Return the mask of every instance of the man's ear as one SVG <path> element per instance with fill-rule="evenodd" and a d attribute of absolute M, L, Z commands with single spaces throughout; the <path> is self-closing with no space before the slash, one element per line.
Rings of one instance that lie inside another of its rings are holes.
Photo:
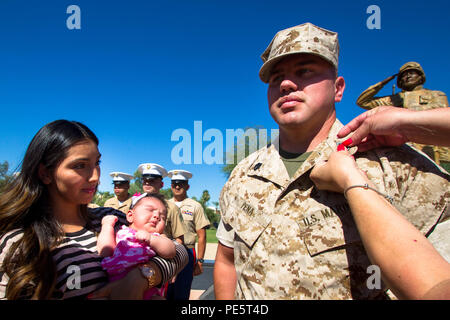
<path fill-rule="evenodd" d="M 42 163 L 40 165 L 39 163 L 38 173 L 39 179 L 46 185 L 50 184 L 52 182 L 52 178 L 51 173 Z"/>
<path fill-rule="evenodd" d="M 134 217 L 134 213 L 132 208 L 131 211 L 130 209 L 126 215 L 127 221 L 131 224 L 133 223 Z"/>
<path fill-rule="evenodd" d="M 340 102 L 342 99 L 345 87 L 345 81 L 343 77 L 341 76 L 340 76 L 336 78 L 335 83 L 335 102 Z"/>
<path fill-rule="evenodd" d="M 189 190 L 190 186 L 188 183 L 185 190 L 186 190 L 186 192 Z"/>

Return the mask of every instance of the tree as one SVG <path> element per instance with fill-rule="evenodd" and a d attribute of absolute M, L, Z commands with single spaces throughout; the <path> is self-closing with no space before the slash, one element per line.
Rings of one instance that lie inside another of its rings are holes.
<path fill-rule="evenodd" d="M 207 206 L 210 199 L 210 195 L 208 190 L 203 190 L 202 195 L 199 200 L 195 197 L 191 198 L 195 200 L 201 204 L 206 215 L 212 224 L 213 224 L 219 220 L 219 216 L 216 214 L 215 210 L 212 209 Z"/>
<path fill-rule="evenodd" d="M 206 206 L 208 202 L 210 199 L 210 195 L 208 190 L 204 190 L 202 193 L 202 195 L 199 201 L 202 205 L 202 206 Z"/>
<path fill-rule="evenodd" d="M 215 201 L 211 203 L 214 205 L 216 212 L 219 210 L 219 202 Z"/>
<path fill-rule="evenodd" d="M 441 162 L 440 164 L 449 174 L 450 172 L 450 163 L 448 162 Z"/>
<path fill-rule="evenodd" d="M 133 182 L 130 183 L 129 194 L 133 195 L 137 193 L 143 193 L 142 180 L 141 181 L 142 175 L 137 169 L 134 173 L 134 177 Z"/>
<path fill-rule="evenodd" d="M 9 163 L 6 161 L 2 162 L 4 163 L 0 163 L 0 191 L 2 190 L 13 177 L 13 175 L 8 174 L 9 167 Z"/>
<path fill-rule="evenodd" d="M 231 173 L 238 163 L 250 154 L 265 146 L 269 142 L 273 139 L 275 135 L 278 135 L 278 129 L 272 130 L 271 129 L 270 138 L 266 129 L 260 126 L 246 128 L 244 134 L 236 136 L 236 141 L 233 145 L 232 150 L 229 150 L 224 153 L 225 164 L 220 170 L 225 174 L 228 179 Z M 232 163 L 229 163 L 226 159 L 232 159 Z"/>
<path fill-rule="evenodd" d="M 101 191 L 97 191 L 97 192 L 94 196 L 93 200 L 90 202 L 96 204 L 102 207 L 106 201 L 114 196 L 114 194 L 107 191 L 103 192 Z"/>
<path fill-rule="evenodd" d="M 160 189 L 160 193 L 164 195 L 165 199 L 171 199 L 173 197 L 173 193 L 171 189 L 172 188 L 168 188 L 164 189 Z"/>

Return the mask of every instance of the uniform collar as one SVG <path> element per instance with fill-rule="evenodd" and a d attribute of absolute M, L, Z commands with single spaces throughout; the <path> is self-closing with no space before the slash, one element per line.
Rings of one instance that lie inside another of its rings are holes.
<path fill-rule="evenodd" d="M 131 204 L 132 198 L 133 197 L 129 194 L 128 193 L 128 198 L 125 200 L 121 202 L 119 200 L 117 197 L 117 195 L 115 198 L 117 202 L 117 203 L 120 207 Z"/>
<path fill-rule="evenodd" d="M 254 161 L 250 166 L 247 172 L 247 176 L 256 176 L 270 181 L 276 184 L 284 190 L 290 183 L 294 181 L 314 167 L 316 163 L 326 160 L 332 152 L 337 150 L 337 134 L 343 126 L 341 122 L 336 119 L 331 128 L 327 136 L 312 152 L 297 171 L 291 179 L 290 178 L 283 162 L 279 154 L 279 138 L 274 139 L 265 149 L 265 152 L 260 152 Z M 341 142 L 343 139 L 339 139 Z"/>

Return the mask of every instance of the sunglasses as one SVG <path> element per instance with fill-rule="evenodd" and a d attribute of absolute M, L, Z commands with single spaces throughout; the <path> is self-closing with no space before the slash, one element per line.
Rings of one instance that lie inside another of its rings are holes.
<path fill-rule="evenodd" d="M 115 187 L 119 187 L 128 185 L 130 183 L 123 181 L 125 182 L 113 182 L 113 184 Z"/>
<path fill-rule="evenodd" d="M 159 178 L 153 177 L 143 177 L 142 180 L 143 183 L 151 183 L 159 179 L 162 179 L 158 177 Z"/>
<path fill-rule="evenodd" d="M 183 181 L 173 181 L 175 182 L 171 182 L 172 187 L 176 187 L 177 186 L 182 188 L 186 186 L 187 186 L 187 182 Z"/>

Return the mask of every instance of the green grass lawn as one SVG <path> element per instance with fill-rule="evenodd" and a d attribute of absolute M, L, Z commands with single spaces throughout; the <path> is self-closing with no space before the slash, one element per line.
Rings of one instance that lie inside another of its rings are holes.
<path fill-rule="evenodd" d="M 441 162 L 441 166 L 445 169 L 450 173 L 450 163 L 446 162 L 448 163 L 443 162 L 445 163 Z"/>
<path fill-rule="evenodd" d="M 206 230 L 206 237 L 207 243 L 218 243 L 218 241 L 216 237 L 216 231 L 218 231 L 214 228 L 211 228 Z"/>

